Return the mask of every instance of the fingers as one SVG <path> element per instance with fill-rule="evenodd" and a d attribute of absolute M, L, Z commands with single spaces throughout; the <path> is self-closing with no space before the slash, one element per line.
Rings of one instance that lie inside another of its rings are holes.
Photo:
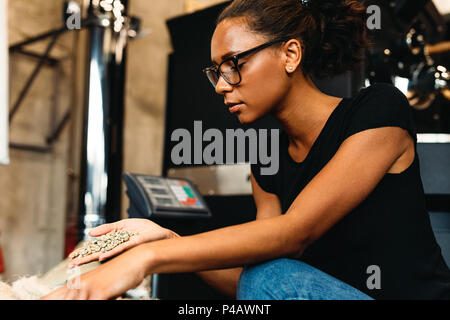
<path fill-rule="evenodd" d="M 63 286 L 56 290 L 41 298 L 40 300 L 85 300 L 89 299 L 88 293 L 86 290 L 78 289 L 71 289 L 66 287 L 68 286 Z"/>
<path fill-rule="evenodd" d="M 101 224 L 103 225 L 93 228 L 90 232 L 89 230 L 89 235 L 92 237 L 96 237 L 104 235 L 113 230 L 118 228 L 118 223 L 107 223 L 105 224 Z"/>
<path fill-rule="evenodd" d="M 97 237 L 108 233 L 113 230 L 116 230 L 121 229 L 121 221 L 118 221 L 118 222 L 106 224 L 101 225 L 92 229 L 89 233 L 89 235 L 93 237 Z"/>
<path fill-rule="evenodd" d="M 89 298 L 88 294 L 86 290 L 76 289 L 69 289 L 67 290 L 67 294 L 64 298 L 64 300 L 88 300 Z"/>
<path fill-rule="evenodd" d="M 136 244 L 130 241 L 128 242 L 126 242 L 118 246 L 111 250 L 104 253 L 101 253 L 99 257 L 99 261 L 102 261 L 114 256 L 115 256 L 132 247 L 136 245 Z"/>
<path fill-rule="evenodd" d="M 44 296 L 39 299 L 44 300 L 60 300 L 64 299 L 67 293 L 66 291 L 66 287 L 64 286 L 55 290 Z"/>
<path fill-rule="evenodd" d="M 69 261 L 68 268 L 72 268 L 76 266 L 80 266 L 84 264 L 89 263 L 93 261 L 102 261 L 117 255 L 126 250 L 137 245 L 137 244 L 131 241 L 129 241 L 118 246 L 111 250 L 104 253 L 100 252 L 97 252 L 84 257 L 76 258 L 70 262 Z"/>
<path fill-rule="evenodd" d="M 97 252 L 90 255 L 83 257 L 76 258 L 68 263 L 68 268 L 71 268 L 75 266 L 78 266 L 98 260 L 101 254 L 100 252 Z"/>
<path fill-rule="evenodd" d="M 89 280 L 87 284 L 82 281 L 76 286 L 69 286 L 69 283 L 61 287 L 40 298 L 40 300 L 103 300 L 108 298 L 101 289 L 98 288 L 98 285 L 93 284 L 89 285 Z"/>
<path fill-rule="evenodd" d="M 61 299 L 64 300 L 74 300 L 76 291 L 77 290 L 69 289 L 66 288 L 64 295 L 65 296 Z"/>
<path fill-rule="evenodd" d="M 72 261 L 73 257 L 77 257 L 79 253 L 82 249 L 83 248 L 79 248 L 75 250 L 69 254 L 69 257 Z"/>
<path fill-rule="evenodd" d="M 104 253 L 102 252 L 96 252 L 84 257 L 80 257 L 76 258 L 69 262 L 67 267 L 70 269 L 76 266 L 80 266 L 84 264 L 89 263 L 96 260 L 101 261 L 105 260 L 121 253 L 126 250 L 135 246 L 141 243 L 142 241 L 138 235 L 137 237 L 121 244 L 113 249 Z M 73 252 L 75 253 L 83 248 L 81 248 Z"/>

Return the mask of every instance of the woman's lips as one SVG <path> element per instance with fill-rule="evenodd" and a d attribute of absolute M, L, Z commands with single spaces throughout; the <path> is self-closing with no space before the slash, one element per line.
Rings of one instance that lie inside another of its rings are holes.
<path fill-rule="evenodd" d="M 234 105 L 230 107 L 229 108 L 230 113 L 233 114 L 239 112 L 240 110 L 243 106 L 243 104 L 238 104 Z"/>

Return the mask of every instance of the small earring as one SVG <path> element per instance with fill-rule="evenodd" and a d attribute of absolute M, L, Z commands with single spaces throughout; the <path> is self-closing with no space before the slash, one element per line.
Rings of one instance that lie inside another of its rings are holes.
<path fill-rule="evenodd" d="M 288 68 L 291 72 L 293 69 L 293 67 L 291 66 Z"/>

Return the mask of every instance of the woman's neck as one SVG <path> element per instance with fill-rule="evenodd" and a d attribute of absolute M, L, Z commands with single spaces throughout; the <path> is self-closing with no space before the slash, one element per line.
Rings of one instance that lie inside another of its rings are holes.
<path fill-rule="evenodd" d="M 324 94 L 317 88 L 310 78 L 300 77 L 292 86 L 275 114 L 276 117 L 283 127 L 289 136 L 290 144 L 289 148 L 291 154 L 295 160 L 301 161 L 308 152 L 317 138 L 331 114 L 343 99 Z"/>

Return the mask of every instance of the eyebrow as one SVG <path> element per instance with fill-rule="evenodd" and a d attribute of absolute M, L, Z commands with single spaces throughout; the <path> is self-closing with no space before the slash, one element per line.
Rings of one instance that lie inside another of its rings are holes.
<path fill-rule="evenodd" d="M 242 51 L 230 51 L 228 52 L 221 57 L 222 62 L 223 61 L 228 58 L 238 54 Z M 212 63 L 215 65 L 219 65 L 219 63 L 218 63 L 213 60 L 212 59 Z"/>

